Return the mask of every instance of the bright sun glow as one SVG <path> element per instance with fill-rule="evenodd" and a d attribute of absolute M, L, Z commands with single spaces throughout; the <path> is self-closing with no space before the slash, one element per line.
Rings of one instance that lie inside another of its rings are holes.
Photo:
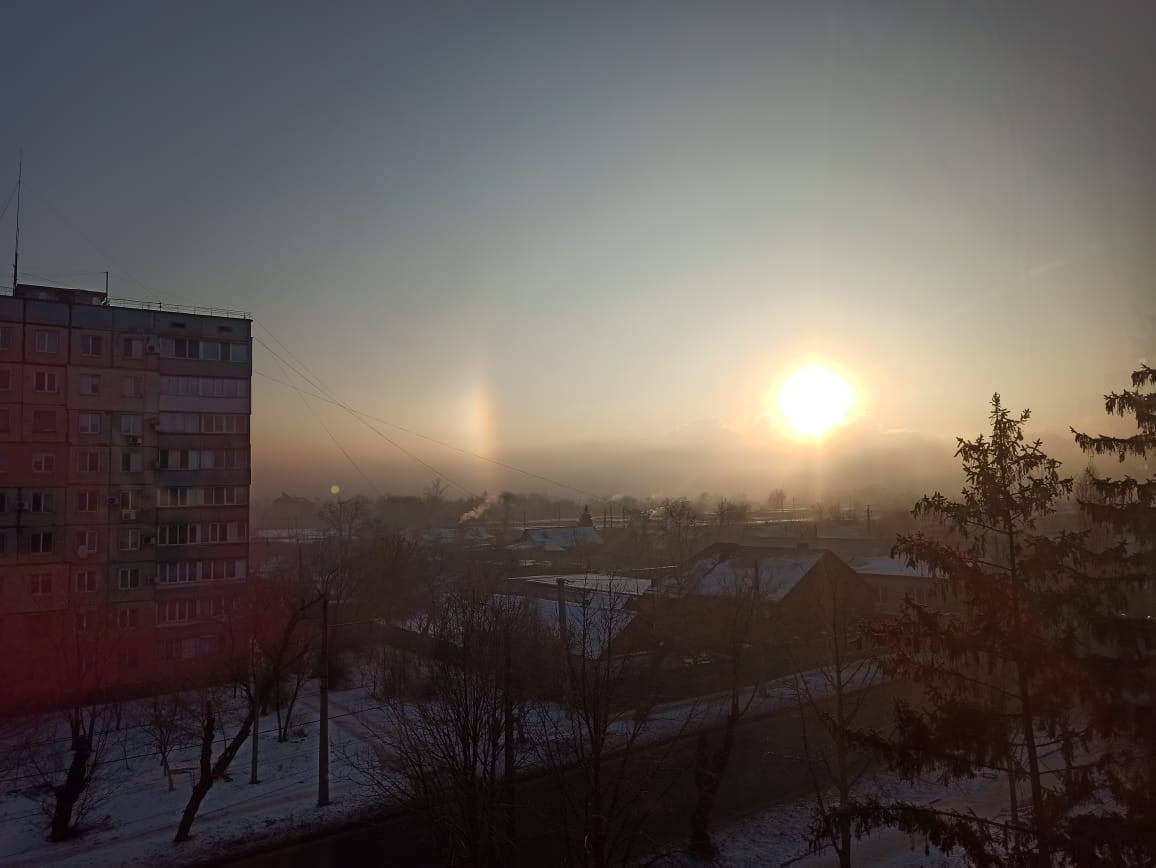
<path fill-rule="evenodd" d="M 789 428 L 797 435 L 808 438 L 820 439 L 836 428 L 848 422 L 855 400 L 853 389 L 839 374 L 819 364 L 811 364 L 794 373 L 785 383 L 778 394 L 778 406 Z"/>

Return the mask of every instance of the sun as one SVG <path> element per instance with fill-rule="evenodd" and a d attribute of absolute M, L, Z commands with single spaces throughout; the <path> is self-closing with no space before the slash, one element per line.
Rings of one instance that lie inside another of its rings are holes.
<path fill-rule="evenodd" d="M 847 423 L 855 403 L 855 394 L 851 386 L 842 376 L 821 364 L 812 363 L 796 371 L 785 381 L 778 394 L 778 408 L 788 428 L 797 436 L 808 439 L 821 439 L 835 429 Z"/>

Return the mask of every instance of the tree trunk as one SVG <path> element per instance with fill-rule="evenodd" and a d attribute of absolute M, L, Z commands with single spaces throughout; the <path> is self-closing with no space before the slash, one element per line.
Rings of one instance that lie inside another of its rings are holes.
<path fill-rule="evenodd" d="M 184 808 L 174 840 L 175 843 L 180 843 L 188 840 L 191 827 L 201 802 L 211 788 L 213 782 L 212 749 L 216 727 L 212 701 L 205 702 L 200 757 L 200 773 L 188 802 Z"/>
<path fill-rule="evenodd" d="M 55 800 L 50 829 L 50 840 L 57 842 L 67 840 L 72 834 L 72 821 L 74 808 L 87 786 L 88 763 L 91 755 L 91 741 L 89 735 L 82 733 L 74 736 L 72 742 L 73 754 L 64 784 L 53 788 Z"/>
<path fill-rule="evenodd" d="M 259 745 L 259 723 L 260 719 L 259 710 L 259 705 L 254 701 L 253 710 L 254 723 L 251 735 L 251 754 L 250 785 L 255 785 L 259 783 L 258 773 Z"/>
<path fill-rule="evenodd" d="M 1028 761 L 1029 781 L 1032 806 L 1032 828 L 1036 842 L 1036 864 L 1042 868 L 1048 868 L 1051 864 L 1047 825 L 1043 813 L 1043 792 L 1034 727 L 1034 718 L 1030 688 L 1030 677 L 1023 659 L 1022 649 L 1017 648 L 1015 662 L 1018 685 L 1021 724 Z M 1011 605 L 1016 636 L 1023 642 L 1022 623 L 1019 600 L 1019 580 L 1016 552 L 1016 535 L 1009 518 L 1006 528 L 1009 545 L 1009 575 L 1011 591 Z"/>
<path fill-rule="evenodd" d="M 200 765 L 200 774 L 189 800 L 183 812 L 174 842 L 179 843 L 188 840 L 191 827 L 201 803 L 212 787 L 216 779 L 224 774 L 247 738 L 253 725 L 253 714 L 251 710 L 232 739 L 213 765 L 212 760 L 213 731 L 216 723 L 211 701 L 206 704 L 205 721 L 202 738 Z"/>
<path fill-rule="evenodd" d="M 735 730 L 739 719 L 736 694 L 732 701 L 732 711 L 728 717 L 722 744 L 712 756 L 709 752 L 706 732 L 699 736 L 696 763 L 696 785 L 698 795 L 691 819 L 690 851 L 707 856 L 714 855 L 715 849 L 710 833 L 710 821 L 722 781 L 728 766 L 733 747 Z"/>

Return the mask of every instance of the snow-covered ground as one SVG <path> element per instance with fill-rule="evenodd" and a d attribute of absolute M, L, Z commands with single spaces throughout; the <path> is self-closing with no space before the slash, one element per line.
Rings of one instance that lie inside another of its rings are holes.
<path fill-rule="evenodd" d="M 706 864 L 736 868 L 748 866 L 788 866 L 792 868 L 828 868 L 839 865 L 837 857 L 831 847 L 818 854 L 807 855 L 807 835 L 814 803 L 812 798 L 801 798 L 754 813 L 717 832 L 714 837 L 719 852 L 709 863 L 683 853 L 672 854 L 656 863 L 667 868 L 697 868 Z M 860 784 L 860 790 L 923 804 L 934 804 L 940 808 L 970 808 L 980 815 L 995 816 L 1006 808 L 1007 786 L 1004 780 L 980 779 L 949 788 L 931 784 L 912 786 L 885 774 Z M 852 843 L 853 864 L 887 868 L 960 868 L 967 863 L 959 853 L 947 855 L 925 847 L 923 840 L 894 830 L 884 829 Z"/>
<path fill-rule="evenodd" d="M 175 791 L 170 792 L 156 755 L 151 753 L 140 731 L 131 732 L 126 751 L 110 752 L 103 782 L 111 788 L 110 798 L 97 806 L 87 821 L 96 827 L 68 843 L 50 843 L 45 841 L 45 819 L 33 794 L 9 783 L 0 797 L 0 865 L 66 864 L 70 865 L 151 864 L 182 863 L 205 858 L 227 844 L 234 847 L 336 821 L 366 807 L 366 794 L 351 781 L 345 755 L 362 745 L 355 723 L 359 709 L 376 704 L 363 689 L 330 693 L 330 737 L 332 748 L 331 794 L 333 805 L 317 809 L 318 697 L 314 686 L 311 691 L 301 696 L 297 735 L 286 743 L 277 743 L 275 717 L 262 717 L 258 785 L 249 784 L 250 753 L 248 743 L 241 748 L 230 770 L 231 781 L 218 781 L 206 796 L 194 825 L 192 841 L 176 847 L 171 842 L 193 783 L 190 774 L 177 775 Z M 174 768 L 195 768 L 197 748 L 189 748 L 173 755 Z"/>
<path fill-rule="evenodd" d="M 356 781 L 356 762 L 369 748 L 365 721 L 382 725 L 386 716 L 379 701 L 363 688 L 330 692 L 331 806 L 316 808 L 319 698 L 315 681 L 304 685 L 294 716 L 294 736 L 286 743 L 277 743 L 275 716 L 265 715 L 260 722 L 259 784 L 249 785 L 250 745 L 243 745 L 230 770 L 231 780 L 217 782 L 204 800 L 193 827 L 191 841 L 176 847 L 171 842 L 192 785 L 192 775 L 180 774 L 171 793 L 157 758 L 140 729 L 128 731 L 126 748 L 107 754 L 103 777 L 112 794 L 88 818 L 89 831 L 65 844 L 45 841 L 45 819 L 26 769 L 16 781 L 6 780 L 0 793 L 0 865 L 42 865 L 179 864 L 205 859 L 215 853 L 341 821 L 371 806 L 375 795 Z M 729 692 L 653 708 L 641 738 L 646 742 L 671 737 L 684 728 L 718 723 L 729 709 Z M 749 714 L 768 713 L 794 703 L 790 686 L 793 676 L 769 684 L 753 702 Z M 564 714 L 560 706 L 538 708 L 535 725 L 556 733 Z M 196 769 L 196 746 L 172 754 L 173 768 Z M 825 682 L 818 673 L 806 674 L 812 693 L 821 696 Z M 616 726 L 624 733 L 630 728 L 625 719 Z"/>

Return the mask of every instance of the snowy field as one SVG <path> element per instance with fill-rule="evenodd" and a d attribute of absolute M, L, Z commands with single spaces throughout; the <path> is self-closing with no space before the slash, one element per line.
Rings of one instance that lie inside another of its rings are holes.
<path fill-rule="evenodd" d="M 262 717 L 258 785 L 249 784 L 250 753 L 248 743 L 242 747 L 230 769 L 231 781 L 217 781 L 205 799 L 192 830 L 193 840 L 177 847 L 171 842 L 192 786 L 191 775 L 177 775 L 175 789 L 171 793 L 157 757 L 139 735 L 128 743 L 127 751 L 110 752 L 102 784 L 112 790 L 109 798 L 96 807 L 88 821 L 94 828 L 72 842 L 50 843 L 45 840 L 45 819 L 35 798 L 20 786 L 34 781 L 7 782 L 0 803 L 0 865 L 64 864 L 69 865 L 178 864 L 207 858 L 227 846 L 238 847 L 343 819 L 366 807 L 366 794 L 352 782 L 344 756 L 364 746 L 359 718 L 377 703 L 362 689 L 330 693 L 331 793 L 333 804 L 323 809 L 316 808 L 319 703 L 314 685 L 311 693 L 303 692 L 294 715 L 296 735 L 285 743 L 277 743 L 274 715 Z M 171 764 L 176 768 L 195 768 L 197 747 L 175 753 Z"/>
<path fill-rule="evenodd" d="M 379 701 L 363 688 L 330 692 L 331 806 L 316 808 L 319 704 L 316 681 L 304 685 L 294 716 L 293 737 L 286 743 L 277 743 L 275 716 L 265 715 L 260 722 L 259 784 L 249 784 L 250 745 L 244 744 L 230 767 L 230 780 L 219 780 L 206 796 L 192 829 L 192 840 L 178 846 L 171 843 L 192 785 L 192 774 L 180 774 L 171 793 L 156 754 L 140 730 L 129 730 L 127 746 L 107 752 L 101 783 L 111 794 L 87 818 L 88 831 L 74 840 L 55 844 L 45 840 L 46 819 L 32 786 L 37 782 L 27 769 L 17 770 L 17 780 L 6 779 L 0 797 L 0 865 L 46 865 L 184 864 L 287 835 L 341 822 L 373 806 L 377 796 L 357 782 L 356 761 L 368 755 L 367 722 L 383 727 L 386 715 Z M 655 707 L 647 723 L 641 740 L 650 741 L 671 737 L 681 730 L 718 723 L 729 709 L 729 692 Z M 750 715 L 767 713 L 793 705 L 792 676 L 769 684 L 753 702 Z M 560 706 L 539 708 L 529 728 L 557 732 L 564 719 Z M 196 770 L 197 747 L 174 752 L 171 763 L 174 768 Z M 814 672 L 805 676 L 814 695 L 824 693 L 824 679 Z M 624 719 L 616 726 L 625 734 L 631 723 Z"/>

